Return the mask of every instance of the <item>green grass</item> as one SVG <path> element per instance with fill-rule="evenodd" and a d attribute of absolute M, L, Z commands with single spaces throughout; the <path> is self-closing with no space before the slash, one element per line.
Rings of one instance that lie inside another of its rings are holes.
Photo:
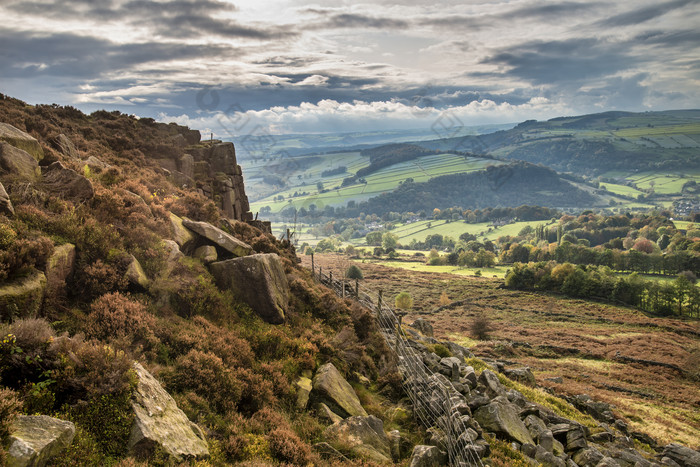
<path fill-rule="evenodd" d="M 621 171 L 611 171 L 604 174 L 604 177 L 611 178 L 621 178 L 635 183 L 639 189 L 648 190 L 653 187 L 655 193 L 665 195 L 681 194 L 682 190 L 682 186 L 689 181 L 693 181 L 700 182 L 700 170 L 689 170 L 679 174 L 678 171 L 668 172 L 661 171 L 632 173 Z M 630 187 L 602 182 L 611 192 L 622 194 L 628 194 L 616 191 L 617 187 L 622 187 L 625 189 L 634 190 Z"/>
<path fill-rule="evenodd" d="M 428 265 L 423 262 L 411 262 L 384 260 L 371 260 L 365 259 L 363 260 L 355 260 L 359 262 L 373 262 L 387 266 L 415 271 L 453 274 L 463 276 L 474 276 L 476 271 L 480 271 L 483 277 L 493 277 L 504 278 L 508 268 L 504 266 L 496 266 L 492 268 L 464 268 L 456 266 L 446 265 L 434 266 Z"/>
<path fill-rule="evenodd" d="M 643 193 L 637 189 L 624 185 L 609 183 L 601 183 L 601 189 L 605 189 L 610 192 L 616 194 L 627 196 L 635 197 Z"/>
<path fill-rule="evenodd" d="M 674 220 L 673 222 L 676 228 L 679 229 L 688 230 L 691 228 L 700 228 L 700 224 L 695 223 L 687 221 L 676 221 Z"/>

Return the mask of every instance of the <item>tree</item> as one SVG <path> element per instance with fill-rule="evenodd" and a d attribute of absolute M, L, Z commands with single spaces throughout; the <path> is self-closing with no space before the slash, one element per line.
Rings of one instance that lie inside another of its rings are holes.
<path fill-rule="evenodd" d="M 368 246 L 380 246 L 382 243 L 382 236 L 383 238 L 382 232 L 376 231 L 372 232 L 371 232 L 366 235 L 366 241 Z"/>
<path fill-rule="evenodd" d="M 484 312 L 480 312 L 473 320 L 471 324 L 471 333 L 475 338 L 480 340 L 484 340 L 488 338 L 488 334 L 492 331 L 492 326 L 490 321 Z"/>
<path fill-rule="evenodd" d="M 446 292 L 447 291 L 443 291 L 439 299 L 438 304 L 441 306 L 446 306 L 450 304 L 451 302 Z"/>
<path fill-rule="evenodd" d="M 396 248 L 398 241 L 398 236 L 392 233 L 388 232 L 386 232 L 382 237 L 382 246 L 385 250 L 394 249 Z"/>
<path fill-rule="evenodd" d="M 405 291 L 398 294 L 395 299 L 395 307 L 402 310 L 410 310 L 413 306 L 413 300 L 411 296 L 408 292 Z"/>
<path fill-rule="evenodd" d="M 363 274 L 360 268 L 356 265 L 351 265 L 346 271 L 346 277 L 349 279 L 363 279 Z"/>
<path fill-rule="evenodd" d="M 316 186 L 317 186 L 318 191 L 321 192 L 324 188 L 323 182 L 319 181 Z"/>

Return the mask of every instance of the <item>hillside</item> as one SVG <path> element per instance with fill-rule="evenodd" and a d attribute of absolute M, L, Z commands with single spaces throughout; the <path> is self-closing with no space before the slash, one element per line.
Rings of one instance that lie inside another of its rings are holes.
<path fill-rule="evenodd" d="M 516 207 L 524 204 L 551 207 L 586 207 L 595 203 L 595 199 L 591 194 L 576 187 L 561 178 L 552 170 L 525 163 L 515 163 L 507 165 L 489 166 L 483 171 L 440 176 L 423 183 L 404 183 L 393 192 L 384 194 L 358 205 L 358 210 L 379 215 L 392 211 L 398 212 L 411 211 L 415 212 L 424 211 L 432 212 L 436 208 L 441 209 L 458 206 L 468 209 L 480 209 L 488 207 Z"/>
<path fill-rule="evenodd" d="M 570 117 L 560 117 L 542 122 L 532 120 L 523 122 L 511 129 L 478 136 L 471 136 L 415 143 L 427 149 L 443 151 L 453 149 L 514 159 L 545 165 L 560 171 L 571 172 L 589 171 L 593 174 L 599 175 L 612 170 L 634 171 L 673 170 L 700 170 L 700 160 L 697 156 L 700 145 L 700 110 L 678 110 L 674 111 L 636 113 L 619 111 Z"/>

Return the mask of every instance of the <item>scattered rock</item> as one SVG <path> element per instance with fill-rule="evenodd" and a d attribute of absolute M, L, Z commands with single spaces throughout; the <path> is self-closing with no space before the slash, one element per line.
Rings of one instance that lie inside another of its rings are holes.
<path fill-rule="evenodd" d="M 38 179 L 40 171 L 37 161 L 30 154 L 23 150 L 15 147 L 5 142 L 0 142 L 0 173 L 16 177 L 24 181 L 34 181 Z"/>
<path fill-rule="evenodd" d="M 0 183 L 0 214 L 4 214 L 8 216 L 14 216 L 14 209 L 10 199 L 2 183 Z"/>
<path fill-rule="evenodd" d="M 145 290 L 149 287 L 150 282 L 145 272 L 137 259 L 132 255 L 130 255 L 131 261 L 129 265 L 125 274 L 125 278 L 128 280 L 129 284 L 135 287 Z"/>
<path fill-rule="evenodd" d="M 41 161 L 44 156 L 43 150 L 38 141 L 33 137 L 27 133 L 11 125 L 4 123 L 0 123 L 0 141 L 4 141 L 15 147 L 24 151 L 30 155 L 37 162 Z"/>
<path fill-rule="evenodd" d="M 504 370 L 504 373 L 509 379 L 517 381 L 530 386 L 535 386 L 536 384 L 535 378 L 531 371 L 529 367 L 523 367 L 521 368 L 512 369 L 508 370 Z"/>
<path fill-rule="evenodd" d="M 98 169 L 106 169 L 111 167 L 112 166 L 102 161 L 96 157 L 95 156 L 91 156 L 85 160 L 85 164 L 90 168 L 93 169 L 97 168 Z"/>
<path fill-rule="evenodd" d="M 514 406 L 502 398 L 498 397 L 492 400 L 490 404 L 478 408 L 474 414 L 474 417 L 482 429 L 495 433 L 508 439 L 517 441 L 522 444 L 528 443 L 535 444 L 528 430 L 520 419 L 517 411 Z"/>
<path fill-rule="evenodd" d="M 75 159 L 79 159 L 79 155 L 75 146 L 69 138 L 63 134 L 60 134 L 51 141 L 53 146 L 60 152 L 64 155 L 71 158 Z"/>
<path fill-rule="evenodd" d="M 432 324 L 423 318 L 419 318 L 409 325 L 421 332 L 425 336 L 430 337 L 434 337 Z"/>
<path fill-rule="evenodd" d="M 5 284 L 0 286 L 0 321 L 10 321 L 17 318 L 24 318 L 37 317 L 44 297 L 47 282 L 46 277 L 41 271 L 35 271 L 27 276 Z"/>
<path fill-rule="evenodd" d="M 663 456 L 671 459 L 682 467 L 700 467 L 700 452 L 694 450 L 684 446 L 674 443 L 672 443 L 665 446 L 663 452 Z"/>
<path fill-rule="evenodd" d="M 308 403 L 310 394 L 313 387 L 311 379 L 301 376 L 294 383 L 296 390 L 296 408 L 299 410 L 304 410 Z"/>
<path fill-rule="evenodd" d="M 391 452 L 388 438 L 383 430 L 383 422 L 379 419 L 373 416 L 354 416 L 336 423 L 328 427 L 324 432 L 324 437 L 329 440 L 333 440 L 345 446 L 356 455 L 377 462 L 391 462 Z"/>
<path fill-rule="evenodd" d="M 594 401 L 589 395 L 581 394 L 570 398 L 570 402 L 572 402 L 575 407 L 585 413 L 587 413 L 597 420 L 609 423 L 614 423 L 615 418 L 608 403 Z"/>
<path fill-rule="evenodd" d="M 392 459 L 396 462 L 400 461 L 408 456 L 413 446 L 410 441 L 399 432 L 399 430 L 391 430 L 387 435 L 389 442 L 391 451 Z"/>
<path fill-rule="evenodd" d="M 42 171 L 42 181 L 41 186 L 49 193 L 55 195 L 77 202 L 83 202 L 91 199 L 94 195 L 94 190 L 92 184 L 88 179 L 71 169 L 64 167 L 61 162 L 54 162 Z"/>
<path fill-rule="evenodd" d="M 284 322 L 289 300 L 289 285 L 279 255 L 272 253 L 267 254 L 258 254 L 211 263 L 210 270 L 215 278 L 219 288 L 231 290 L 244 301 L 265 321 L 272 324 L 280 324 Z"/>
<path fill-rule="evenodd" d="M 183 226 L 212 242 L 219 247 L 237 257 L 242 257 L 251 254 L 253 251 L 250 246 L 220 229 L 206 222 L 198 222 L 185 218 L 182 221 Z"/>
<path fill-rule="evenodd" d="M 31 416 L 19 415 L 11 427 L 7 465 L 11 467 L 43 467 L 54 457 L 62 452 L 72 443 L 75 433 L 75 427 L 73 423 L 42 415 Z"/>
<path fill-rule="evenodd" d="M 435 446 L 419 445 L 414 447 L 411 458 L 410 467 L 439 467 L 447 465 L 447 457 L 446 453 Z"/>
<path fill-rule="evenodd" d="M 47 282 L 47 287 L 46 292 L 48 296 L 55 295 L 60 289 L 65 287 L 66 282 L 71 276 L 74 269 L 76 254 L 76 250 L 75 245 L 68 243 L 55 247 L 53 253 L 47 262 L 45 273 Z"/>
<path fill-rule="evenodd" d="M 130 452 L 138 457 L 149 457 L 158 446 L 176 461 L 181 461 L 205 459 L 209 457 L 207 443 L 200 428 L 189 420 L 182 410 L 178 408 L 173 398 L 168 394 L 151 374 L 138 363 L 133 363 L 139 380 L 132 403 L 135 416 L 128 445 Z"/>
<path fill-rule="evenodd" d="M 205 264 L 209 264 L 213 262 L 217 261 L 218 257 L 217 252 L 215 247 L 210 245 L 204 245 L 197 248 L 194 253 L 194 257 L 199 259 Z"/>
<path fill-rule="evenodd" d="M 352 416 L 368 416 L 352 387 L 343 377 L 332 363 L 328 363 L 319 367 L 313 379 L 311 399 L 316 402 L 322 402 L 329 406 L 332 411 L 344 418 Z"/>
<path fill-rule="evenodd" d="M 562 384 L 563 382 L 563 378 L 559 377 L 551 377 L 549 378 L 545 378 L 545 381 L 549 381 L 558 384 Z"/>
<path fill-rule="evenodd" d="M 565 448 L 567 452 L 571 452 L 580 449 L 584 449 L 588 447 L 583 428 L 578 426 L 566 432 L 566 441 Z"/>
<path fill-rule="evenodd" d="M 602 460 L 604 456 L 601 452 L 594 448 L 585 448 L 578 451 L 572 454 L 572 458 L 574 462 L 581 467 L 590 467 L 595 466 Z"/>
<path fill-rule="evenodd" d="M 496 374 L 489 370 L 485 368 L 482 372 L 478 379 L 479 383 L 483 384 L 486 388 L 486 395 L 491 398 L 499 396 L 506 397 L 506 391 L 500 382 Z"/>
<path fill-rule="evenodd" d="M 315 412 L 317 417 L 331 424 L 338 422 L 343 420 L 343 418 L 332 411 L 326 404 L 322 403 L 316 403 L 313 405 L 313 409 Z"/>
<path fill-rule="evenodd" d="M 168 253 L 167 261 L 172 267 L 172 263 L 175 263 L 180 257 L 184 256 L 180 249 L 179 245 L 173 240 L 166 239 L 162 241 Z"/>

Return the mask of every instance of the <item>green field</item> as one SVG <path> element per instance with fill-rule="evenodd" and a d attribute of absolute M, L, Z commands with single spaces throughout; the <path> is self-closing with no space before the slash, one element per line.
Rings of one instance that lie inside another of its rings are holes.
<path fill-rule="evenodd" d="M 624 185 L 617 184 L 611 183 L 601 183 L 600 188 L 605 189 L 610 192 L 616 194 L 625 196 L 636 197 L 643 193 L 635 188 Z"/>
<path fill-rule="evenodd" d="M 694 229 L 700 228 L 700 224 L 687 221 L 676 221 L 674 220 L 673 222 L 677 229 L 680 229 L 687 230 L 691 228 L 696 228 Z"/>
<path fill-rule="evenodd" d="M 304 171 L 290 172 L 287 176 L 287 180 L 294 185 L 284 190 L 251 203 L 251 211 L 256 212 L 267 205 L 274 214 L 289 206 L 308 208 L 313 203 L 319 210 L 326 206 L 344 206 L 350 201 L 360 202 L 394 189 L 410 177 L 416 182 L 422 182 L 441 175 L 478 171 L 489 165 L 502 164 L 493 160 L 449 154 L 441 154 L 426 156 L 414 160 L 393 165 L 365 177 L 367 183 L 345 187 L 341 187 L 342 180 L 370 163 L 368 158 L 360 156 L 358 152 L 332 154 L 332 165 L 327 158 Z M 338 166 L 347 166 L 347 173 L 332 177 L 322 177 L 321 172 Z M 318 191 L 316 184 L 322 181 L 324 189 L 329 191 L 323 193 Z M 308 195 L 294 196 L 295 193 L 308 192 Z M 275 198 L 283 195 L 284 200 L 275 200 Z"/>
<path fill-rule="evenodd" d="M 681 194 L 683 185 L 687 182 L 692 181 L 700 182 L 700 170 L 689 170 L 682 173 L 672 173 L 660 171 L 656 172 L 643 172 L 633 173 L 621 171 L 611 171 L 603 174 L 604 177 L 611 178 L 633 182 L 639 189 L 648 190 L 652 188 L 654 192 L 658 194 L 671 195 Z M 602 182 L 601 184 L 607 187 L 609 191 L 630 196 L 626 193 L 615 191 L 616 187 L 639 192 L 630 187 Z"/>
<path fill-rule="evenodd" d="M 442 273 L 446 273 L 464 276 L 474 276 L 476 271 L 480 271 L 482 277 L 493 277 L 504 278 L 506 273 L 509 268 L 501 266 L 497 266 L 492 268 L 465 268 L 447 265 L 443 266 L 431 266 L 421 262 L 386 261 L 380 260 L 355 260 L 358 262 L 370 262 L 380 264 L 387 266 L 415 271 Z"/>

